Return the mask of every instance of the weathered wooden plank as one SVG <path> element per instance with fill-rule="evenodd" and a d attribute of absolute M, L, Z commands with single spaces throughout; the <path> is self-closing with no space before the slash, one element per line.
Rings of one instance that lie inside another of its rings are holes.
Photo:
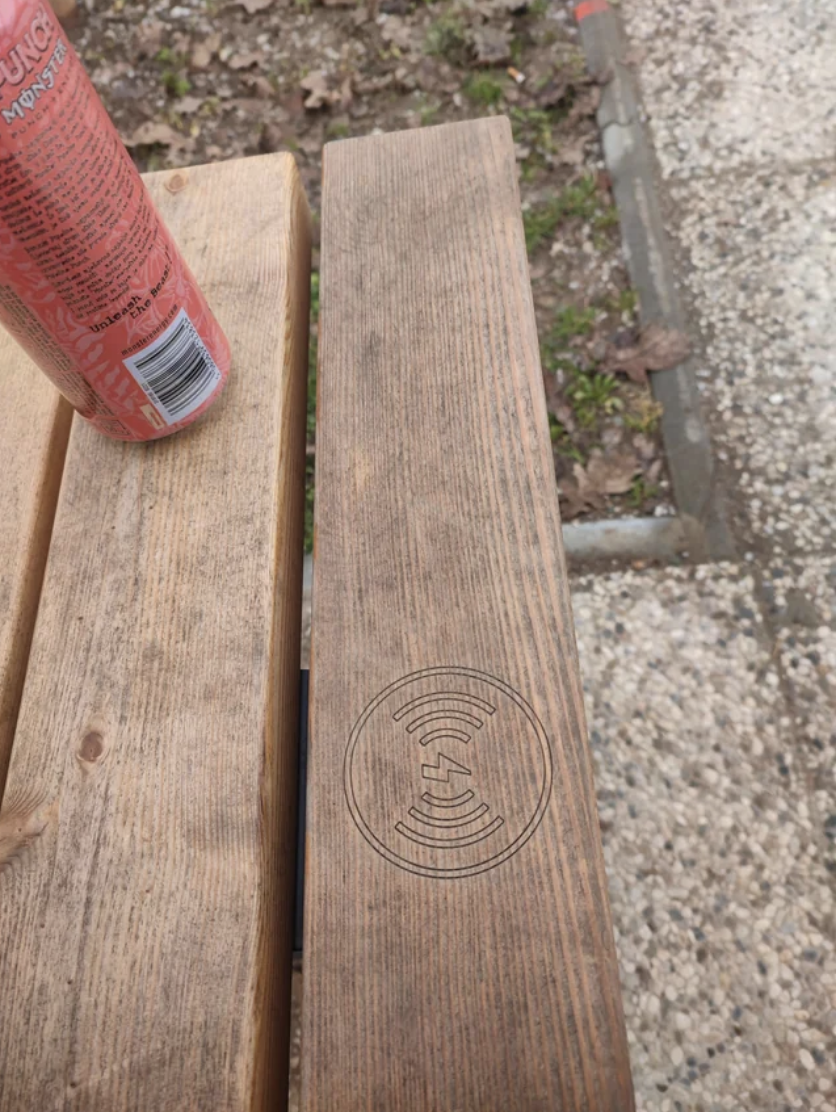
<path fill-rule="evenodd" d="M 499 119 L 331 145 L 325 157 L 315 566 L 313 704 L 309 778 L 303 1045 L 303 1106 L 306 1112 L 543 1112 L 548 1109 L 626 1112 L 633 1098 L 520 211 L 511 128 Z"/>
<path fill-rule="evenodd" d="M 78 421 L 73 428 L 0 823 L 0 1105 L 3 1112 L 91 1112 L 274 1109 L 282 1104 L 286 1082 L 293 881 L 309 261 L 309 216 L 292 158 L 280 155 L 153 176 L 152 190 L 231 341 L 235 358 L 227 392 L 202 423 L 176 437 L 145 447 L 105 441 Z"/>
<path fill-rule="evenodd" d="M 50 536 L 71 420 L 70 408 L 12 338 L 0 328 L 0 794 L 2 798 Z"/>

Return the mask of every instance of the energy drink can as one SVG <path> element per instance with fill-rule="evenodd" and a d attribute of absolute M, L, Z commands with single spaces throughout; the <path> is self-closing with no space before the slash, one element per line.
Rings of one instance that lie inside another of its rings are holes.
<path fill-rule="evenodd" d="M 231 363 L 228 343 L 151 200 L 149 194 L 60 24 L 45 0 L 2 0 L 0 7 L 0 319 L 81 415 L 105 435 L 123 441 L 146 441 L 169 435 L 198 419 L 223 390 Z"/>

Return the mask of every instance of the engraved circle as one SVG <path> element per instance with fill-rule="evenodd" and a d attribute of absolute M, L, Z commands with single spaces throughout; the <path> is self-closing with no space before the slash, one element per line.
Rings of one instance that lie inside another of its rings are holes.
<path fill-rule="evenodd" d="M 420 876 L 450 879 L 472 876 L 499 866 L 520 850 L 541 823 L 551 795 L 553 772 L 551 745 L 540 721 L 529 703 L 507 683 L 478 670 L 460 667 L 439 667 L 412 673 L 390 685 L 367 706 L 351 731 L 344 762 L 344 787 L 350 813 L 367 843 L 390 863 Z"/>

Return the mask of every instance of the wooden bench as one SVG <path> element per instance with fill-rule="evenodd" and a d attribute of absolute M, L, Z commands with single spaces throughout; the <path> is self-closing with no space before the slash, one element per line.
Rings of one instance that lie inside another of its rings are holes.
<path fill-rule="evenodd" d="M 330 145 L 325 157 L 312 688 L 307 817 L 302 1106 L 309 1112 L 628 1111 L 632 1095 L 509 126 L 497 120 Z M 236 360 L 226 397 L 198 427 L 147 448 L 106 442 L 74 418 L 67 448 L 68 413 L 8 340 L 0 348 L 0 712 L 0 788 L 8 764 L 0 827 L 0 1112 L 234 1112 L 286 1108 L 295 832 L 309 232 L 307 209 L 290 156 L 281 155 L 151 176 L 152 191 L 232 341 Z"/>

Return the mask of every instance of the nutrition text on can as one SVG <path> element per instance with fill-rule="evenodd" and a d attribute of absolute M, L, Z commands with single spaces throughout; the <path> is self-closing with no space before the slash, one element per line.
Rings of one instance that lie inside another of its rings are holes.
<path fill-rule="evenodd" d="M 41 0 L 0 0 L 0 320 L 81 414 L 105 435 L 121 440 L 146 441 L 173 433 L 199 418 L 223 389 L 230 367 L 229 345 L 173 240 L 163 224 L 138 173 L 51 8 Z"/>

